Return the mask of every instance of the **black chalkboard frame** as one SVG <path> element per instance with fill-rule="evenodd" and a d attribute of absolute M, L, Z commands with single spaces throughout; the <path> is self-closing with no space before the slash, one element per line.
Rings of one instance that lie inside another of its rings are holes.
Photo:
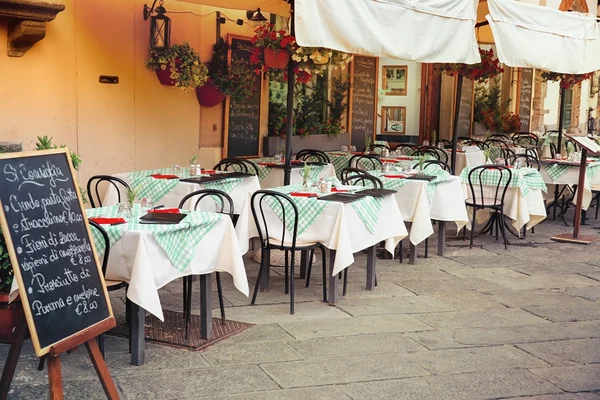
<path fill-rule="evenodd" d="M 109 316 L 103 320 L 89 326 L 84 329 L 47 346 L 42 348 L 40 342 L 28 298 L 25 285 L 21 274 L 19 262 L 15 251 L 11 232 L 7 223 L 2 203 L 0 200 L 0 223 L 13 269 L 14 277 L 17 281 L 19 288 L 19 294 L 35 352 L 38 357 L 48 354 L 53 347 L 60 343 L 69 341 L 84 331 L 90 331 L 93 327 L 105 326 L 107 321 L 114 320 L 114 316 L 108 292 L 97 253 L 94 244 L 94 239 L 89 226 L 88 220 L 85 214 L 83 219 L 91 246 L 94 257 L 94 261 L 98 270 L 104 297 L 105 298 Z M 0 154 L 0 160 L 16 158 L 61 154 L 67 159 L 70 175 L 76 189 L 80 187 L 78 183 L 68 150 L 67 148 L 51 150 L 20 152 Z M 82 211 L 85 210 L 80 190 L 76 190 L 79 203 Z M 89 338 L 83 335 L 80 342 L 74 346 L 85 343 Z"/>
<path fill-rule="evenodd" d="M 259 142 L 258 147 L 257 154 L 237 157 L 235 158 L 256 158 L 261 156 L 263 147 L 263 136 L 260 128 L 262 124 L 263 104 L 264 100 L 263 91 L 263 87 L 264 83 L 263 74 L 261 74 L 257 89 L 260 93 L 259 108 L 259 129 L 258 138 Z M 224 105 L 223 141 L 222 154 L 223 158 L 228 157 L 229 147 L 230 102 L 231 102 L 230 96 L 227 96 Z M 227 34 L 227 42 L 229 50 L 227 55 L 228 65 L 231 65 L 232 57 L 232 41 L 236 39 L 243 41 L 251 42 L 253 38 L 243 35 Z"/>
<path fill-rule="evenodd" d="M 529 132 L 531 127 L 531 114 L 533 99 L 533 92 L 535 76 L 535 70 L 531 68 L 519 68 L 519 81 L 517 89 L 517 96 L 518 102 L 516 110 L 521 122 L 520 131 L 523 132 Z M 523 81 L 525 78 L 526 75 L 529 79 L 530 88 L 529 97 L 524 99 L 522 89 Z M 522 108 L 522 102 L 527 103 L 529 113 L 526 117 L 525 121 L 523 121 Z"/>
<path fill-rule="evenodd" d="M 354 78 L 356 58 L 369 58 L 374 59 L 375 63 L 374 89 L 373 114 L 374 118 L 373 123 L 373 128 L 371 142 L 374 143 L 377 139 L 378 108 L 378 97 L 379 79 L 380 69 L 379 58 L 354 54 L 354 59 L 351 63 L 350 68 L 350 92 L 348 98 L 348 123 L 351 143 L 357 145 L 357 150 L 361 150 L 364 146 L 364 137 L 359 138 L 354 136 L 353 129 L 353 116 L 354 94 L 354 89 L 355 85 Z"/>
<path fill-rule="evenodd" d="M 464 97 L 470 92 L 469 98 L 468 100 L 470 103 L 468 107 L 470 107 L 469 112 L 469 128 L 468 132 L 461 132 L 460 121 L 460 112 L 459 115 L 458 136 L 464 136 L 468 134 L 469 138 L 473 136 L 474 128 L 474 108 L 475 86 L 475 82 L 467 78 L 463 78 L 462 82 L 461 99 L 453 106 L 458 107 L 460 111 L 462 105 L 464 107 Z M 454 93 L 453 98 L 456 99 L 456 95 L 458 90 L 458 79 L 459 78 L 455 77 L 454 82 Z M 454 121 L 452 121 L 452 126 L 454 126 Z M 453 114 L 454 117 L 454 111 Z"/>

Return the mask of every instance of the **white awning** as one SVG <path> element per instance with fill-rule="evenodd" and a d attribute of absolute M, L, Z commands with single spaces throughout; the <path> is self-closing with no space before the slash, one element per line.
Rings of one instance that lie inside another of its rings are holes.
<path fill-rule="evenodd" d="M 600 26 L 593 15 L 561 11 L 541 6 L 532 5 L 512 0 L 488 0 L 489 13 L 486 17 L 490 24 L 500 61 L 509 66 L 537 68 L 560 73 L 581 74 L 600 70 Z"/>
<path fill-rule="evenodd" d="M 432 63 L 437 62 L 456 62 L 472 64 L 480 61 L 474 26 L 477 18 L 476 11 L 478 0 L 295 0 L 295 24 L 296 39 L 301 46 L 324 47 L 352 53 Z"/>

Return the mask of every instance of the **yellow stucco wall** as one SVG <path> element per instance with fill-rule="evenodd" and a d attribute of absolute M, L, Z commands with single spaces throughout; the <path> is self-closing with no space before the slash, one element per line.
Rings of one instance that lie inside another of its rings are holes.
<path fill-rule="evenodd" d="M 26 148 L 32 148 L 37 135 L 52 135 L 56 144 L 64 144 L 81 154 L 83 161 L 80 173 L 82 182 L 95 173 L 107 174 L 186 163 L 195 152 L 199 151 L 201 164 L 211 166 L 221 158 L 222 107 L 200 108 L 194 93 L 185 94 L 181 90 L 160 85 L 153 71 L 146 69 L 144 64 L 148 54 L 149 22 L 142 19 L 143 0 L 124 1 L 118 0 L 88 1 L 64 0 L 67 9 L 47 25 L 46 37 L 19 59 L 6 56 L 7 19 L 0 19 L 0 140 L 23 142 Z M 206 16 L 171 12 L 169 16 L 172 20 L 172 44 L 187 41 L 199 52 L 204 62 L 210 58 L 216 37 L 216 18 L 214 13 Z M 206 14 L 217 9 L 187 3 L 168 1 L 164 4 L 168 11 L 192 11 L 197 14 Z M 233 22 L 228 22 L 220 27 L 223 38 L 228 33 L 251 36 L 253 27 L 246 24 L 240 27 Z M 99 84 L 99 75 L 117 75 L 120 81 L 118 85 Z M 227 10 L 226 15 L 232 19 L 245 18 L 244 13 Z"/>

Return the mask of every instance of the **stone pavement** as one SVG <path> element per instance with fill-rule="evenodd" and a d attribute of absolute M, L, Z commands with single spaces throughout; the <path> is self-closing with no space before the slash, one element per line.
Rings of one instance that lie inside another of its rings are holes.
<path fill-rule="evenodd" d="M 318 400 L 479 399 L 600 400 L 600 242 L 586 247 L 550 242 L 550 236 L 571 231 L 556 221 L 546 221 L 524 240 L 512 239 L 508 251 L 491 237 L 477 238 L 473 250 L 462 239 L 450 238 L 447 257 L 420 258 L 417 265 L 399 264 L 397 260 L 377 260 L 379 286 L 374 292 L 365 291 L 365 256 L 357 253 L 355 264 L 349 269 L 349 294 L 334 308 L 320 302 L 319 268 L 315 268 L 309 289 L 297 280 L 296 315 L 288 315 L 288 296 L 283 293 L 283 271 L 275 267 L 269 293 L 259 293 L 258 306 L 249 306 L 249 300 L 235 289 L 229 279 L 224 280 L 227 318 L 257 324 L 248 330 L 200 353 L 148 344 L 146 365 L 139 367 L 130 366 L 126 340 L 106 336 L 107 363 L 124 399 Z M 103 393 L 85 352 L 78 351 L 63 358 L 63 377 L 66 399 L 103 399 Z M 46 372 L 39 372 L 30 344 L 24 350 L 9 399 L 47 399 Z M 176 282 L 162 290 L 163 307 L 181 311 L 181 284 Z M 599 236 L 600 223 L 593 221 L 582 233 Z M 120 319 L 124 315 L 123 297 L 115 297 L 113 302 Z M 249 280 L 254 283 L 258 266 L 248 258 Z M 5 359 L 8 346 L 1 346 L 0 359 Z"/>

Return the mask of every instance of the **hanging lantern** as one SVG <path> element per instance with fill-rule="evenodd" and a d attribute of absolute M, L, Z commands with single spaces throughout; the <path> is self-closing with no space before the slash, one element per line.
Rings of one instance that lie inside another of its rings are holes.
<path fill-rule="evenodd" d="M 169 49 L 170 45 L 171 19 L 165 15 L 167 10 L 163 6 L 163 1 L 159 1 L 159 6 L 155 8 L 156 0 L 155 0 L 151 8 L 144 4 L 144 19 L 146 20 L 150 17 L 150 48 L 157 51 Z"/>

